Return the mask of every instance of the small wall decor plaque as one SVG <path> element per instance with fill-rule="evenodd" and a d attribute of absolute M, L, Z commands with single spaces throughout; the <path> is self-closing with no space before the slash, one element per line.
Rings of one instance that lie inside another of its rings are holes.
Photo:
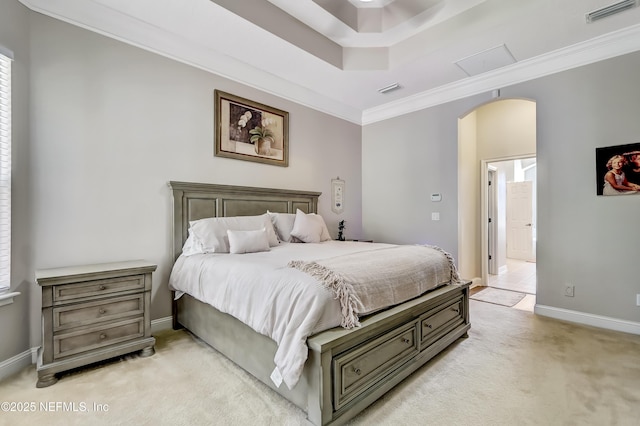
<path fill-rule="evenodd" d="M 332 179 L 332 211 L 337 214 L 343 213 L 344 207 L 344 193 L 345 181 L 339 178 L 335 179 Z"/>

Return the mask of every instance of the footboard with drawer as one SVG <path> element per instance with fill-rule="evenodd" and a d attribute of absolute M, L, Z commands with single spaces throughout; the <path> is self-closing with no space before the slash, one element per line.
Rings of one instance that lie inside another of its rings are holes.
<path fill-rule="evenodd" d="M 470 327 L 468 312 L 468 300 L 469 282 L 458 285 L 449 285 L 432 291 L 412 301 L 373 316 L 362 321 L 362 327 L 350 330 L 334 329 L 319 334 L 308 339 L 311 362 L 316 364 L 318 371 L 322 371 L 323 384 L 316 389 L 321 394 L 309 396 L 308 417 L 315 424 L 339 424 L 349 419 L 373 402 L 460 337 L 465 336 Z M 314 399 L 320 403 L 312 407 Z"/>

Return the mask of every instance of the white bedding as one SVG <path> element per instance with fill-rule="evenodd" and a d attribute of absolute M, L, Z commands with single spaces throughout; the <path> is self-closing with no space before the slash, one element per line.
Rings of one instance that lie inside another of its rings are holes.
<path fill-rule="evenodd" d="M 276 367 L 275 373 L 279 373 L 287 386 L 292 389 L 298 381 L 308 355 L 307 338 L 316 332 L 339 326 L 342 320 L 341 306 L 331 291 L 310 275 L 286 265 L 292 260 L 311 261 L 365 251 L 393 247 L 389 244 L 327 241 L 315 244 L 283 243 L 267 252 L 244 254 L 199 254 L 186 257 L 181 255 L 174 265 L 169 282 L 170 288 L 176 291 L 176 298 L 186 293 L 203 302 L 210 304 L 220 311 L 232 315 L 258 332 L 273 339 L 278 345 L 274 360 Z"/>

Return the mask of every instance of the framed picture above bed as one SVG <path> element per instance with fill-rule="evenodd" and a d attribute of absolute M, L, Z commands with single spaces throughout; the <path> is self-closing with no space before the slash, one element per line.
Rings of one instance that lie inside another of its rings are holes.
<path fill-rule="evenodd" d="M 597 195 L 640 195 L 640 143 L 629 144 L 596 148 L 596 159 Z"/>
<path fill-rule="evenodd" d="M 221 91 L 215 90 L 214 94 L 215 130 L 215 156 L 231 158 L 286 167 L 288 166 L 289 134 L 288 135 L 289 117 L 288 112 Z"/>

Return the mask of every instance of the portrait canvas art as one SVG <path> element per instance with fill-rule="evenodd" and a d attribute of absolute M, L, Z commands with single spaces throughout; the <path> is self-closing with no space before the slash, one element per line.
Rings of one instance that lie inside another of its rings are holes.
<path fill-rule="evenodd" d="M 227 93 L 215 90 L 215 122 L 216 126 L 215 149 L 215 155 L 217 156 L 282 166 L 288 166 L 288 113 L 281 110 Z"/>
<path fill-rule="evenodd" d="M 597 194 L 606 196 L 613 195 L 640 195 L 640 143 L 633 143 L 624 145 L 596 148 Z"/>

